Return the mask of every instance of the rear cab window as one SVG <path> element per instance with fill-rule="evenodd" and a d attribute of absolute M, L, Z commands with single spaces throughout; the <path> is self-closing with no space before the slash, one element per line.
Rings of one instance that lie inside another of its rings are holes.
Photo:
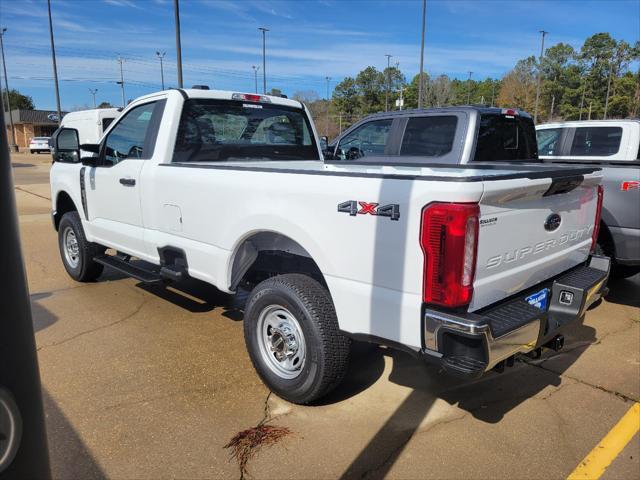
<path fill-rule="evenodd" d="M 415 117 L 409 118 L 402 141 L 400 153 L 401 156 L 415 156 L 438 157 L 442 156 L 448 153 L 452 150 L 456 133 L 458 118 L 453 115 L 433 115 L 435 116 Z"/>
<path fill-rule="evenodd" d="M 620 149 L 622 134 L 622 127 L 576 127 L 574 136 L 569 155 L 574 157 L 589 156 L 611 156 L 617 154 Z"/>
<path fill-rule="evenodd" d="M 473 162 L 511 161 L 532 162 L 539 162 L 535 129 L 532 119 L 526 116 L 489 113 L 480 114 L 478 134 Z"/>
<path fill-rule="evenodd" d="M 180 120 L 174 152 L 173 162 L 207 162 L 249 160 L 277 161 L 282 160 L 319 160 L 318 151 L 308 119 L 303 109 L 264 102 L 254 103 L 246 101 L 206 99 L 190 99 L 185 101 Z"/>

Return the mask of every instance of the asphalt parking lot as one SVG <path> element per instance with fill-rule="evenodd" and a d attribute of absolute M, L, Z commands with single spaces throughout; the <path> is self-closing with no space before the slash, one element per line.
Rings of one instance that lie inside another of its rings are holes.
<path fill-rule="evenodd" d="M 79 285 L 66 276 L 58 255 L 57 238 L 50 221 L 49 155 L 18 154 L 12 157 L 23 252 L 28 278 L 43 387 L 52 470 L 55 478 L 240 478 L 239 467 L 224 447 L 235 434 L 263 422 L 288 428 L 292 432 L 275 445 L 260 449 L 248 463 L 248 477 L 263 478 L 566 478 L 640 397 L 640 276 L 610 283 L 611 292 L 607 299 L 567 332 L 564 352 L 546 352 L 539 361 L 518 362 L 502 374 L 492 373 L 472 383 L 460 383 L 400 352 L 364 345 L 354 344 L 350 373 L 340 388 L 320 405 L 308 407 L 294 406 L 270 394 L 252 369 L 243 341 L 241 303 L 201 283 L 189 282 L 169 288 L 151 288 L 108 271 L 95 283 Z M 604 479 L 640 477 L 640 439 L 637 433 L 604 473 Z"/>

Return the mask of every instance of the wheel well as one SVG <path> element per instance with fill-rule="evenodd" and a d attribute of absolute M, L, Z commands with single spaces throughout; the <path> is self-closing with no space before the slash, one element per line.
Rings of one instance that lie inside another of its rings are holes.
<path fill-rule="evenodd" d="M 290 238 L 274 232 L 259 232 L 244 240 L 235 252 L 230 279 L 230 289 L 235 290 L 240 284 L 251 287 L 272 276 L 288 273 L 298 273 L 307 275 L 313 278 L 327 288 L 324 277 L 320 269 L 309 253 L 299 244 Z"/>
<path fill-rule="evenodd" d="M 56 201 L 56 206 L 54 216 L 54 225 L 56 230 L 58 230 L 59 223 L 63 215 L 68 212 L 73 211 L 78 211 L 73 201 L 67 192 L 63 191 L 58 194 Z"/>

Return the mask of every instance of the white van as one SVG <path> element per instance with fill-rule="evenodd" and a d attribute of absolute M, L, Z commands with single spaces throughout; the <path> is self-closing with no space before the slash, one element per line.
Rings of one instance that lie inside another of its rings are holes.
<path fill-rule="evenodd" d="M 104 132 L 113 121 L 120 116 L 120 110 L 116 108 L 105 108 L 103 109 L 95 109 L 76 111 L 68 113 L 62 118 L 61 127 L 78 129 L 79 137 L 80 144 L 98 144 Z"/>

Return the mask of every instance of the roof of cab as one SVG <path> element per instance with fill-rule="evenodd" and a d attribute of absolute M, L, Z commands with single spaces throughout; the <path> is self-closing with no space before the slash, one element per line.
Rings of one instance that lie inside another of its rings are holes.
<path fill-rule="evenodd" d="M 536 125 L 537 129 L 555 128 L 560 127 L 593 126 L 606 126 L 624 124 L 640 124 L 640 119 L 602 119 L 600 120 L 580 120 L 557 122 L 548 123 Z"/>
<path fill-rule="evenodd" d="M 239 93 L 250 95 L 255 95 L 254 93 L 238 91 L 210 90 L 202 89 L 171 89 L 161 92 L 157 92 L 140 97 L 135 100 L 135 102 L 154 97 L 161 93 L 178 94 L 188 98 L 218 99 L 223 100 L 232 100 L 232 94 Z M 281 105 L 297 108 L 303 108 L 302 103 L 298 101 L 281 97 L 269 95 L 261 95 L 268 98 L 272 104 Z"/>
<path fill-rule="evenodd" d="M 453 106 L 432 108 L 399 110 L 390 111 L 371 114 L 365 117 L 368 121 L 372 118 L 383 117 L 387 118 L 390 117 L 413 116 L 418 115 L 468 111 L 477 112 L 481 114 L 494 114 L 496 115 L 503 114 L 505 110 L 514 110 L 520 117 L 531 118 L 531 115 L 525 111 L 514 108 L 504 108 L 493 107 L 486 105 L 462 105 L 460 106 Z"/>

